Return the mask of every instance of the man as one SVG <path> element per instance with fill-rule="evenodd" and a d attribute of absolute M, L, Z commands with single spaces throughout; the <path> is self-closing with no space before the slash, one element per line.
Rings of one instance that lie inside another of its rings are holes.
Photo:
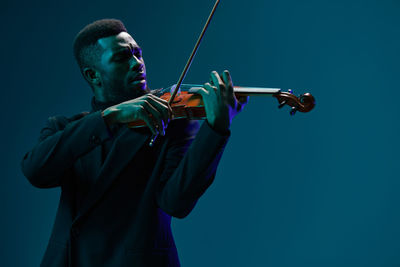
<path fill-rule="evenodd" d="M 207 118 L 200 128 L 197 122 L 178 120 L 170 121 L 173 114 L 167 102 L 152 94 L 147 87 L 146 71 L 140 48 L 119 20 L 109 19 L 97 21 L 84 27 L 75 38 L 74 52 L 82 74 L 93 90 L 92 109 L 91 113 L 82 113 L 69 118 L 61 116 L 51 117 L 41 132 L 38 144 L 22 160 L 22 171 L 33 185 L 40 188 L 61 187 L 61 197 L 53 230 L 41 266 L 180 266 L 170 227 L 171 216 L 181 218 L 188 215 L 198 200 L 213 180 L 219 160 L 230 133 L 229 129 L 232 118 L 239 112 L 247 99 L 237 100 L 234 95 L 232 82 L 227 70 L 221 76 L 215 72 L 211 72 L 211 82 L 192 92 L 201 94 L 204 100 Z M 147 128 L 131 129 L 126 124 L 140 119 L 146 122 Z M 156 134 L 161 135 L 152 147 L 148 146 L 150 137 Z"/>

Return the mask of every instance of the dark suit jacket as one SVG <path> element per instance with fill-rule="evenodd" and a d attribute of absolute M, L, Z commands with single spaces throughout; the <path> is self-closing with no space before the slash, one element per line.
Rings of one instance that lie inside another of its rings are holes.
<path fill-rule="evenodd" d="M 151 135 L 148 129 L 130 129 L 124 126 L 111 130 L 104 124 L 100 111 L 89 114 L 81 114 L 69 119 L 63 116 L 51 117 L 42 131 L 38 144 L 26 154 L 22 162 L 22 169 L 25 175 L 33 185 L 40 188 L 61 186 L 61 197 L 52 233 L 41 266 L 180 266 L 170 227 L 171 216 L 182 218 L 188 215 L 198 199 L 212 182 L 220 158 L 228 137 L 219 135 L 204 122 L 200 128 L 198 124 L 184 120 L 177 120 L 170 123 L 165 137 L 160 137 L 155 146 L 150 149 L 148 142 Z M 108 145 L 110 152 L 102 159 L 102 146 Z"/>

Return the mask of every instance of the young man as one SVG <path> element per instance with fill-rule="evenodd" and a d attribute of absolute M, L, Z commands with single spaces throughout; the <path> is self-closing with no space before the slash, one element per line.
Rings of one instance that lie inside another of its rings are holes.
<path fill-rule="evenodd" d="M 41 266 L 180 266 L 170 227 L 171 216 L 181 218 L 189 214 L 198 199 L 213 181 L 217 166 L 230 133 L 229 129 L 232 118 L 240 111 L 247 99 L 237 100 L 233 93 L 233 85 L 228 71 L 223 72 L 221 77 L 217 72 L 211 72 L 211 82 L 192 92 L 201 94 L 204 100 L 207 118 L 200 128 L 197 122 L 182 120 L 170 121 L 173 112 L 167 102 L 152 94 L 147 86 L 146 71 L 140 48 L 120 20 L 106 19 L 89 24 L 77 34 L 74 44 L 74 53 L 82 73 L 93 90 L 92 109 L 90 113 L 81 113 L 69 118 L 61 116 L 50 117 L 46 126 L 42 129 L 39 141 L 33 149 L 25 155 L 22 164 L 23 173 L 33 185 L 40 188 L 61 186 L 61 198 L 50 240 Z M 146 122 L 147 128 L 129 129 L 127 123 L 139 119 Z M 161 135 L 152 147 L 148 145 L 150 137 L 155 134 Z"/>

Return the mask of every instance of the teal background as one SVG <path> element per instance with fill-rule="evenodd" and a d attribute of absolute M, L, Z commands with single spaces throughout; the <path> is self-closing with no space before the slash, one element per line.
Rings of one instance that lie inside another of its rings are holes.
<path fill-rule="evenodd" d="M 311 112 L 290 117 L 288 108 L 278 110 L 275 98 L 251 98 L 247 108 L 233 121 L 232 134 L 219 167 L 216 180 L 186 219 L 172 221 L 182 266 L 400 266 L 399 161 L 399 92 L 400 2 L 396 0 L 356 0 L 256 1 L 222 0 L 193 64 L 186 78 L 186 83 L 202 83 L 208 81 L 210 71 L 230 69 L 235 85 L 292 88 L 296 94 L 311 92 L 316 98 L 318 106 Z M 1 2 L 1 129 L 1 183 L 0 260 L 2 266 L 38 266 L 45 250 L 53 223 L 60 193 L 58 189 L 43 190 L 32 187 L 20 172 L 20 162 L 23 156 L 36 142 L 40 130 L 49 116 L 60 114 L 69 115 L 89 109 L 91 91 L 82 79 L 72 56 L 72 39 L 85 24 L 104 17 L 113 17 L 123 20 L 131 34 L 143 48 L 150 86 L 156 88 L 168 86 L 176 82 L 213 4 L 213 0 L 201 1 L 176 0 L 118 1 L 6 1 Z"/>

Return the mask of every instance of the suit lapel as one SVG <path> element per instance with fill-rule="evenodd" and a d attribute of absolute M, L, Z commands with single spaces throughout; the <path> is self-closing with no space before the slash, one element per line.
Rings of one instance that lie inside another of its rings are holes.
<path fill-rule="evenodd" d="M 134 156 L 139 149 L 143 146 L 150 135 L 146 133 L 141 132 L 125 127 L 120 135 L 116 139 L 107 156 L 95 183 L 92 187 L 77 213 L 73 224 L 92 207 L 101 197 L 107 190 L 118 175 Z M 101 148 L 100 150 L 100 161 L 101 159 Z"/>

